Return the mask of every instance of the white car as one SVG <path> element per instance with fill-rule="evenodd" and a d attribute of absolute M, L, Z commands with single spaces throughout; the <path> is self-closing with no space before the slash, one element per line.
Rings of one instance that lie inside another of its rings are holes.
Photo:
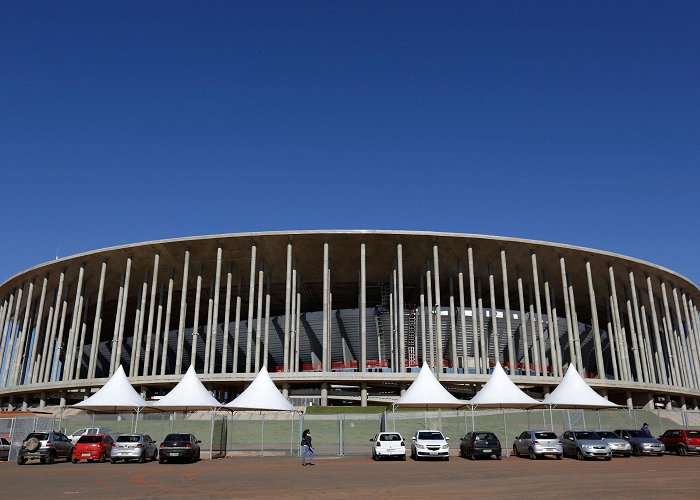
<path fill-rule="evenodd" d="M 406 454 L 405 442 L 403 438 L 399 433 L 393 432 L 383 432 L 375 435 L 375 437 L 369 440 L 372 442 L 372 460 L 378 460 L 382 458 L 396 458 L 405 462 Z"/>
<path fill-rule="evenodd" d="M 74 446 L 80 438 L 84 435 L 97 435 L 102 434 L 107 435 L 111 433 L 111 429 L 104 427 L 89 427 L 87 428 L 82 428 L 75 431 L 71 434 L 67 436 L 73 444 Z"/>
<path fill-rule="evenodd" d="M 449 437 L 444 437 L 440 431 L 436 430 L 418 430 L 412 438 L 411 453 L 411 457 L 416 460 L 420 458 L 441 458 L 445 460 L 449 460 L 449 445 L 448 443 Z"/>

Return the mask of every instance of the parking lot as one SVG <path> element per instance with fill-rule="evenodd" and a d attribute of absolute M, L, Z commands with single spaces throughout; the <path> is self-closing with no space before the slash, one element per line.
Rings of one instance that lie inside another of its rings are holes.
<path fill-rule="evenodd" d="M 597 495 L 624 497 L 698 497 L 698 487 L 695 482 L 700 457 L 668 455 L 662 457 L 615 458 L 611 462 L 543 459 L 535 461 L 513 457 L 501 460 L 466 460 L 453 456 L 450 461 L 373 462 L 368 456 L 342 457 L 316 457 L 316 467 L 301 467 L 299 460 L 289 456 L 241 457 L 201 461 L 194 464 L 162 464 L 58 463 L 45 466 L 33 461 L 22 467 L 12 462 L 0 462 L 0 480 L 5 498 L 23 498 L 29 496 L 92 496 L 132 498 L 148 496 L 208 497 L 275 497 L 279 498 L 332 496 L 340 498 L 373 496 L 426 497 L 446 494 L 468 496 L 511 497 L 524 495 L 542 497 L 589 497 Z"/>

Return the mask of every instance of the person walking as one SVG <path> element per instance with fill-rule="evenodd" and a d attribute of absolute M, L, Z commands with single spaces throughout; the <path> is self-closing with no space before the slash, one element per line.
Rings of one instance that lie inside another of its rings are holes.
<path fill-rule="evenodd" d="M 307 466 L 306 459 L 307 455 L 309 455 L 309 461 L 308 465 L 315 465 L 313 462 L 314 451 L 312 445 L 312 441 L 311 434 L 309 429 L 305 429 L 302 434 L 301 444 L 303 448 L 302 455 L 301 466 Z"/>
<path fill-rule="evenodd" d="M 648 437 L 652 437 L 652 436 L 649 425 L 645 422 L 641 428 L 641 431 L 645 432 Z"/>

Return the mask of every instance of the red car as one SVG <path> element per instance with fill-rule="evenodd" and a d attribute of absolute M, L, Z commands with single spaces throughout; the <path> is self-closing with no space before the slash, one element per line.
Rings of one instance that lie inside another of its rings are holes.
<path fill-rule="evenodd" d="M 667 430 L 659 439 L 665 446 L 667 451 L 674 451 L 679 455 L 687 455 L 689 452 L 700 453 L 700 431 L 694 430 L 672 429 L 674 430 Z"/>
<path fill-rule="evenodd" d="M 90 462 L 96 461 L 103 462 L 111 456 L 111 451 L 115 441 L 108 435 L 100 434 L 98 435 L 85 435 L 81 436 L 73 448 L 72 457 L 72 462 L 77 463 L 81 460 L 86 460 Z"/>

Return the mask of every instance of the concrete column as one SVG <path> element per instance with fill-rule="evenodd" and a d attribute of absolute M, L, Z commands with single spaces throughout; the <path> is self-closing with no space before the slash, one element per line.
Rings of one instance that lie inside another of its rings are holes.
<path fill-rule="evenodd" d="M 525 311 L 525 306 L 522 279 L 518 270 L 517 284 L 518 290 L 518 296 L 520 311 L 520 335 L 522 343 L 523 353 L 525 368 L 524 373 L 526 376 L 530 376 L 530 368 L 529 347 L 527 327 Z"/>
<path fill-rule="evenodd" d="M 537 317 L 537 326 L 538 344 L 540 356 L 540 368 L 542 376 L 547 376 L 547 368 L 548 364 L 547 359 L 544 341 L 543 323 L 539 281 L 539 277 L 536 254 L 533 252 L 531 255 L 533 278 L 534 294 Z"/>
<path fill-rule="evenodd" d="M 7 305 L 7 299 L 5 299 L 0 307 L 0 352 L 4 352 L 3 348 L 4 348 L 5 337 L 6 331 L 4 327 Z M 2 407 L 2 403 L 0 399 L 0 410 Z"/>
<path fill-rule="evenodd" d="M 651 411 L 655 410 L 655 403 L 654 398 L 652 393 L 647 393 L 646 397 L 647 401 L 647 402 L 644 407 L 644 410 Z"/>
<path fill-rule="evenodd" d="M 510 364 L 509 373 L 513 374 L 516 361 L 515 356 L 511 320 L 510 301 L 509 297 L 508 276 L 506 254 L 505 250 L 501 249 L 500 255 L 501 259 L 501 268 L 503 283 L 503 292 L 506 326 L 506 330 L 508 354 L 508 360 Z"/>
<path fill-rule="evenodd" d="M 404 301 L 404 289 L 403 266 L 402 244 L 398 242 L 397 247 L 398 277 L 398 308 L 397 312 L 398 320 L 399 346 L 400 364 L 399 364 L 401 372 L 405 372 L 406 368 L 405 364 L 406 356 L 405 328 L 404 321 L 404 312 L 405 308 Z"/>
<path fill-rule="evenodd" d="M 186 322 L 187 304 L 187 293 L 190 253 L 189 249 L 186 249 L 184 254 L 183 271 L 183 278 L 181 292 L 179 317 L 178 328 L 178 334 L 176 358 L 175 374 L 182 374 L 182 366 L 184 346 L 184 339 Z"/>
<path fill-rule="evenodd" d="M 392 356 L 392 372 L 400 372 L 400 356 L 399 351 L 400 349 L 398 337 L 398 304 L 397 277 L 396 262 L 394 262 L 394 268 L 392 274 L 392 287 L 390 315 L 391 319 L 392 344 L 391 348 Z"/>
<path fill-rule="evenodd" d="M 88 296 L 85 300 L 84 298 L 85 305 L 83 305 L 83 300 L 81 297 L 81 303 L 80 308 L 82 312 L 82 321 L 79 347 L 76 355 L 75 374 L 75 379 L 80 379 L 82 364 L 83 357 L 85 345 L 85 341 L 87 325 L 87 314 L 90 304 L 91 297 Z"/>
<path fill-rule="evenodd" d="M 570 311 L 573 306 L 569 301 L 568 287 L 566 275 L 566 266 L 564 257 L 560 257 L 560 268 L 565 312 L 567 327 L 568 350 L 570 362 L 577 368 L 579 372 L 582 372 L 582 366 L 581 361 L 577 358 L 574 341 L 572 316 Z"/>
<path fill-rule="evenodd" d="M 559 329 L 558 318 L 558 314 L 556 306 L 556 299 L 554 295 L 554 288 L 550 291 L 552 306 L 553 330 L 555 342 L 556 360 L 557 373 L 561 376 L 564 374 L 563 363 L 561 348 L 561 339 Z"/>
<path fill-rule="evenodd" d="M 56 343 L 56 353 L 54 359 L 53 373 L 52 374 L 51 381 L 58 381 L 60 378 L 58 370 L 58 365 L 61 356 L 61 352 L 64 348 L 62 343 L 65 324 L 67 306 L 68 304 L 68 296 L 70 293 L 70 287 L 63 295 L 61 307 L 61 315 L 59 323 L 58 336 Z"/>
<path fill-rule="evenodd" d="M 45 392 L 41 392 L 40 394 L 39 405 L 39 410 L 43 410 L 45 408 L 46 404 L 46 394 Z"/>
<path fill-rule="evenodd" d="M 240 331 L 240 320 L 242 300 L 241 296 L 242 290 L 242 278 L 239 277 L 237 288 L 236 307 L 235 311 L 234 332 L 233 363 L 232 361 L 232 373 L 238 373 L 238 359 L 239 353 Z"/>
<path fill-rule="evenodd" d="M 438 247 L 437 243 L 434 243 L 433 248 L 434 283 L 435 289 L 436 315 L 437 320 L 436 325 L 437 354 L 438 358 L 437 363 L 439 367 L 437 373 L 441 374 L 443 370 L 443 347 L 441 320 L 441 308 L 440 285 L 440 280 Z"/>
<path fill-rule="evenodd" d="M 192 339 L 191 346 L 190 365 L 196 369 L 197 355 L 197 345 L 199 341 L 199 326 L 201 302 L 202 275 L 203 271 L 201 262 L 198 267 L 196 282 L 194 315 L 193 320 Z"/>
<path fill-rule="evenodd" d="M 268 274 L 267 280 L 267 284 L 265 296 L 265 315 L 264 338 L 264 353 L 262 361 L 262 366 L 268 367 L 269 349 L 269 341 L 270 319 L 270 296 L 271 282 L 271 278 Z"/>
<path fill-rule="evenodd" d="M 132 353 L 130 365 L 130 377 L 138 376 L 139 372 L 141 353 L 143 341 L 143 330 L 146 313 L 146 305 L 148 293 L 148 270 L 144 271 L 144 276 L 140 293 L 139 306 L 137 310 L 137 319 L 138 323 L 135 326 L 134 338 L 132 348 Z"/>
<path fill-rule="evenodd" d="M 657 372 L 655 368 L 653 349 L 650 339 L 647 316 L 645 307 L 643 304 L 640 309 L 640 313 L 644 334 L 646 347 L 645 348 L 646 352 L 647 364 L 649 372 L 649 383 L 660 383 L 657 379 Z"/>
<path fill-rule="evenodd" d="M 40 376 L 40 381 L 45 382 L 43 383 L 49 382 L 52 371 L 52 362 L 55 350 L 54 343 L 56 336 L 56 329 L 58 321 L 59 309 L 63 291 L 63 287 L 65 274 L 65 270 L 62 270 L 59 276 L 59 282 L 57 290 L 55 292 L 55 304 L 51 312 L 53 312 L 53 317 L 51 323 L 51 331 L 49 336 L 50 340 L 48 351 L 45 357 L 45 363 Z"/>
<path fill-rule="evenodd" d="M 224 317 L 223 334 L 222 359 L 221 373 L 223 374 L 227 373 L 228 350 L 229 346 L 230 328 L 230 310 L 232 286 L 232 262 L 229 262 L 228 270 L 226 279 L 225 306 Z"/>
<path fill-rule="evenodd" d="M 488 335 L 485 321 L 482 290 L 480 278 L 477 278 L 477 290 L 478 302 L 477 300 L 479 327 L 480 345 L 482 368 L 482 373 L 487 374 L 489 373 L 489 364 Z"/>
<path fill-rule="evenodd" d="M 500 363 L 500 350 L 497 326 L 497 314 L 495 300 L 495 296 L 494 275 L 490 262 L 488 266 L 489 282 L 489 290 L 490 308 L 491 324 L 494 353 L 494 360 L 496 363 Z M 488 343 L 487 345 L 487 352 L 488 350 Z"/>
<path fill-rule="evenodd" d="M 360 247 L 360 296 L 359 305 L 360 309 L 359 314 L 360 342 L 360 363 L 359 372 L 366 372 L 367 351 L 366 346 L 367 335 L 366 320 L 366 308 L 367 304 L 366 299 L 366 245 L 363 240 Z M 366 404 L 366 384 L 365 386 L 365 406 Z"/>
<path fill-rule="evenodd" d="M 622 380 L 624 377 L 620 375 L 622 368 L 618 370 L 617 357 L 616 353 L 618 349 L 617 344 L 616 337 L 614 333 L 615 327 L 613 327 L 614 320 L 612 317 L 612 294 L 610 294 L 606 302 L 604 302 L 605 306 L 606 316 L 607 321 L 606 325 L 606 329 L 608 336 L 608 341 L 614 380 Z"/>
<path fill-rule="evenodd" d="M 322 383 L 321 386 L 321 405 L 324 406 L 328 406 L 328 384 L 326 383 Z"/>
<path fill-rule="evenodd" d="M 30 314 L 32 306 L 33 293 L 34 289 L 34 282 L 32 281 L 29 285 L 24 311 L 24 317 L 22 323 L 18 332 L 19 338 L 15 349 L 14 360 L 11 373 L 10 385 L 14 385 L 21 384 L 24 373 L 22 369 L 27 355 L 27 351 L 29 344 L 27 336 L 27 331 L 31 336 Z"/>
<path fill-rule="evenodd" d="M 434 338 L 434 323 L 435 319 L 434 317 L 435 313 L 434 304 L 432 297 L 432 277 L 430 267 L 426 271 L 427 296 L 428 304 L 428 312 L 430 320 L 428 322 L 428 352 L 430 366 L 433 370 L 437 370 L 436 359 L 434 347 L 435 347 Z"/>
<path fill-rule="evenodd" d="M 2 329 L 0 332 L 0 355 L 4 356 L 4 354 L 6 351 L 6 346 L 8 343 L 11 336 L 11 332 L 7 332 L 10 325 L 12 310 L 13 310 L 14 300 L 15 293 L 19 293 L 13 291 L 10 295 L 8 304 L 5 308 L 5 312 L 3 321 L 2 325 Z M 0 386 L 4 385 L 1 378 L 0 380 Z"/>
<path fill-rule="evenodd" d="M 685 360 L 683 367 L 686 369 L 687 377 L 687 386 L 695 388 L 695 381 L 693 375 L 695 372 L 695 367 L 693 363 L 692 354 L 689 359 L 688 353 L 689 353 L 687 341 L 686 340 L 686 334 L 681 313 L 677 289 L 674 287 L 672 291 L 674 306 L 678 328 L 680 344 Z"/>
<path fill-rule="evenodd" d="M 556 332 L 556 318 L 553 314 L 552 309 L 549 283 L 545 276 L 544 286 L 545 296 L 545 305 L 547 313 L 548 323 L 548 331 L 550 354 L 553 376 L 557 377 L 561 377 L 562 373 L 558 363 L 558 359 L 556 345 L 559 339 Z"/>
<path fill-rule="evenodd" d="M 626 403 L 629 410 L 631 410 L 634 408 L 633 404 L 633 400 L 632 395 L 630 391 L 626 391 Z"/>
<path fill-rule="evenodd" d="M 533 287 L 528 285 L 530 329 L 531 335 L 532 359 L 534 368 L 535 376 L 539 376 L 540 374 L 541 360 L 539 347 L 539 343 L 537 337 L 536 315 L 534 306 Z"/>
<path fill-rule="evenodd" d="M 592 324 L 594 335 L 597 368 L 598 374 L 598 378 L 605 379 L 605 369 L 603 361 L 600 333 L 598 323 L 598 317 L 596 300 L 591 271 L 590 261 L 586 260 L 586 269 L 589 292 L 590 303 L 591 303 Z"/>
<path fill-rule="evenodd" d="M 167 297 L 165 318 L 163 332 L 163 342 L 161 363 L 160 372 L 161 376 L 165 376 L 167 369 L 167 364 L 169 340 L 172 305 L 172 300 L 174 284 L 174 275 L 175 269 L 172 267 L 170 274 L 168 284 L 168 293 Z"/>
<path fill-rule="evenodd" d="M 328 308 L 328 300 L 329 286 L 328 279 L 329 257 L 329 250 L 327 241 L 325 241 L 323 245 L 323 297 L 322 301 L 323 307 L 322 350 L 322 369 L 324 372 L 329 371 L 328 350 L 328 317 L 329 313 Z"/>
<path fill-rule="evenodd" d="M 584 373 L 583 360 L 581 350 L 580 333 L 579 329 L 577 312 L 575 306 L 576 305 L 573 285 L 569 276 L 569 287 L 568 292 L 570 304 L 571 317 L 572 321 L 575 353 L 579 366 L 579 372 L 583 377 Z"/>
<path fill-rule="evenodd" d="M 124 291 L 122 299 L 123 301 L 120 313 L 119 330 L 116 354 L 114 368 L 110 373 L 112 375 L 121 363 L 121 358 L 124 336 L 124 330 L 127 306 L 128 304 L 128 295 L 132 262 L 131 256 L 127 257 L 124 286 Z"/>
<path fill-rule="evenodd" d="M 158 279 L 159 254 L 157 251 L 154 255 L 153 271 L 152 275 L 151 290 L 149 309 L 149 315 L 146 333 L 146 343 L 144 353 L 144 358 L 143 375 L 146 376 L 150 373 L 151 351 L 152 345 L 152 337 L 155 309 L 157 289 Z"/>
<path fill-rule="evenodd" d="M 8 339 L 6 343 L 6 348 L 5 361 L 0 382 L 5 387 L 11 385 L 9 378 L 12 373 L 8 371 L 12 363 L 12 355 L 14 351 L 15 338 L 19 329 L 18 323 L 23 293 L 23 285 L 20 285 L 15 306 L 14 313 Z"/>
<path fill-rule="evenodd" d="M 292 258 L 292 246 L 291 242 L 288 242 L 287 247 L 286 277 L 285 284 L 285 308 L 284 331 L 283 362 L 285 372 L 290 372 L 290 325 L 291 290 Z"/>
<path fill-rule="evenodd" d="M 656 342 L 657 365 L 658 371 L 661 375 L 661 383 L 665 385 L 669 385 L 668 375 L 666 371 L 666 364 L 664 361 L 664 350 L 661 344 L 661 336 L 659 332 L 659 321 L 656 315 L 656 306 L 654 296 L 654 290 L 651 283 L 651 276 L 647 276 L 647 293 L 649 296 L 649 307 L 651 315 L 651 325 L 654 330 L 654 339 Z"/>
<path fill-rule="evenodd" d="M 465 303 L 464 280 L 464 275 L 462 265 L 460 261 L 458 271 L 459 304 L 460 329 L 462 344 L 463 374 L 469 374 L 468 370 L 467 341 L 465 318 Z"/>
<path fill-rule="evenodd" d="M 452 373 L 457 374 L 459 365 L 458 361 L 457 348 L 457 342 L 456 340 L 457 334 L 455 316 L 455 304 L 454 297 L 453 280 L 451 276 L 449 280 L 450 298 L 449 296 L 450 304 L 450 320 L 451 328 L 450 337 L 451 341 L 452 361 Z"/>
<path fill-rule="evenodd" d="M 638 338 L 639 354 L 641 365 L 642 382 L 651 383 L 652 381 L 647 361 L 648 359 L 646 350 L 649 344 L 648 333 L 643 331 L 639 310 L 639 306 L 633 270 L 629 270 L 628 276 L 632 302 L 632 308 L 634 315 L 634 319 Z"/>
<path fill-rule="evenodd" d="M 421 327 L 421 352 L 422 356 L 421 359 L 422 363 L 428 362 L 426 340 L 427 333 L 426 322 L 426 316 L 430 317 L 426 306 L 425 289 L 424 278 L 422 274 L 420 276 L 420 291 L 419 300 Z M 465 364 L 466 362 L 466 350 L 465 352 Z"/>
<path fill-rule="evenodd" d="M 72 378 L 73 372 L 72 368 L 75 350 L 75 345 L 77 334 L 79 327 L 79 304 L 82 292 L 85 264 L 81 264 L 80 266 L 75 298 L 74 300 L 72 317 L 67 342 L 67 346 L 65 354 L 65 363 L 62 380 L 64 381 L 68 381 Z"/>
<path fill-rule="evenodd" d="M 151 376 L 155 376 L 158 372 L 158 366 L 160 342 L 163 311 L 164 289 L 164 285 L 162 282 L 159 287 L 158 302 L 157 312 L 156 316 L 155 337 L 153 350 L 153 354 L 151 372 Z"/>
<path fill-rule="evenodd" d="M 479 352 L 479 340 L 477 318 L 477 313 L 474 269 L 473 252 L 471 245 L 467 250 L 468 260 L 468 269 L 470 288 L 470 306 L 472 313 L 472 340 L 475 369 L 476 374 L 482 373 L 481 368 Z"/>
<path fill-rule="evenodd" d="M 623 380 L 631 380 L 631 376 L 626 342 L 626 338 L 621 318 L 616 288 L 616 284 L 613 267 L 609 265 L 608 268 L 611 293 L 611 305 L 613 314 L 614 328 L 618 342 L 619 364 Z"/>
<path fill-rule="evenodd" d="M 362 408 L 367 406 L 367 383 L 363 382 L 360 387 L 361 403 Z"/>
<path fill-rule="evenodd" d="M 666 318 L 668 326 L 667 325 L 666 340 L 667 344 L 670 348 L 671 357 L 670 364 L 674 375 L 673 384 L 680 387 L 684 385 L 682 381 L 678 355 L 675 344 L 675 334 L 671 320 L 671 315 L 664 281 L 661 281 L 661 288 L 665 318 Z"/>
<path fill-rule="evenodd" d="M 45 275 L 42 284 L 42 290 L 40 296 L 38 309 L 36 313 L 36 322 L 34 342 L 34 346 L 31 353 L 31 357 L 29 363 L 29 374 L 28 383 L 36 383 L 36 364 L 37 354 L 40 348 L 42 338 L 46 338 L 46 331 L 42 337 L 43 310 L 46 298 L 46 292 L 48 284 L 48 275 Z M 0 318 L 0 325 L 2 324 L 2 320 Z"/>
<path fill-rule="evenodd" d="M 296 331 L 295 354 L 295 372 L 300 372 L 300 342 L 301 320 L 301 294 L 297 292 L 296 308 Z"/>
<path fill-rule="evenodd" d="M 215 373 L 217 337 L 218 327 L 219 304 L 222 260 L 222 249 L 220 245 L 217 250 L 216 267 L 214 290 L 213 309 L 212 322 L 211 329 L 208 336 L 208 341 L 210 336 L 210 338 L 209 373 Z"/>
<path fill-rule="evenodd" d="M 251 248 L 251 255 L 250 278 L 249 288 L 248 311 L 247 331 L 246 348 L 246 366 L 245 373 L 250 373 L 251 371 L 253 358 L 252 347 L 253 349 L 252 341 L 253 321 L 255 297 L 255 280 L 256 258 L 256 246 L 254 243 Z"/>
<path fill-rule="evenodd" d="M 630 300 L 626 300 L 628 319 L 628 323 L 630 327 L 630 336 L 632 340 L 632 348 L 635 365 L 633 372 L 636 381 L 644 381 L 642 370 L 642 363 L 639 350 L 639 345 L 637 339 L 637 332 L 634 325 L 634 317 L 632 311 L 632 306 Z"/>
<path fill-rule="evenodd" d="M 213 319 L 214 286 L 214 279 L 212 278 L 209 285 L 209 297 L 207 303 L 207 321 L 205 329 L 204 350 L 204 362 L 203 373 L 205 374 L 209 373 L 211 342 L 211 335 Z"/>
<path fill-rule="evenodd" d="M 299 343 L 298 328 L 296 319 L 297 303 L 297 272 L 293 261 L 292 280 L 290 292 L 291 297 L 290 314 L 290 341 L 289 364 L 289 368 L 285 367 L 289 373 L 293 373 L 298 371 L 297 367 L 298 361 L 298 341 Z"/>
<path fill-rule="evenodd" d="M 110 377 L 114 373 L 115 367 L 115 361 L 118 351 L 118 341 L 119 327 L 121 315 L 121 309 L 123 304 L 124 288 L 124 275 L 122 274 L 120 278 L 120 284 L 117 302 L 117 307 L 115 315 L 114 325 L 112 340 L 110 344 L 110 364 L 109 373 Z"/>
<path fill-rule="evenodd" d="M 389 294 L 389 313 L 390 323 L 389 327 L 390 333 L 390 349 L 391 371 L 394 372 L 396 371 L 396 360 L 397 356 L 395 354 L 395 344 L 394 340 L 395 336 L 394 305 L 394 294 L 393 292 Z"/>
<path fill-rule="evenodd" d="M 700 347 L 697 341 L 697 333 L 694 322 L 691 320 L 688 307 L 689 303 L 684 292 L 681 296 L 687 328 L 689 345 L 694 367 L 694 372 L 693 372 L 696 389 L 700 388 Z"/>
<path fill-rule="evenodd" d="M 261 360 L 261 347 L 263 304 L 263 283 L 264 275 L 263 264 L 261 261 L 261 267 L 258 273 L 258 286 L 257 309 L 257 315 L 255 333 L 256 340 L 255 343 L 255 373 L 259 372 Z"/>

